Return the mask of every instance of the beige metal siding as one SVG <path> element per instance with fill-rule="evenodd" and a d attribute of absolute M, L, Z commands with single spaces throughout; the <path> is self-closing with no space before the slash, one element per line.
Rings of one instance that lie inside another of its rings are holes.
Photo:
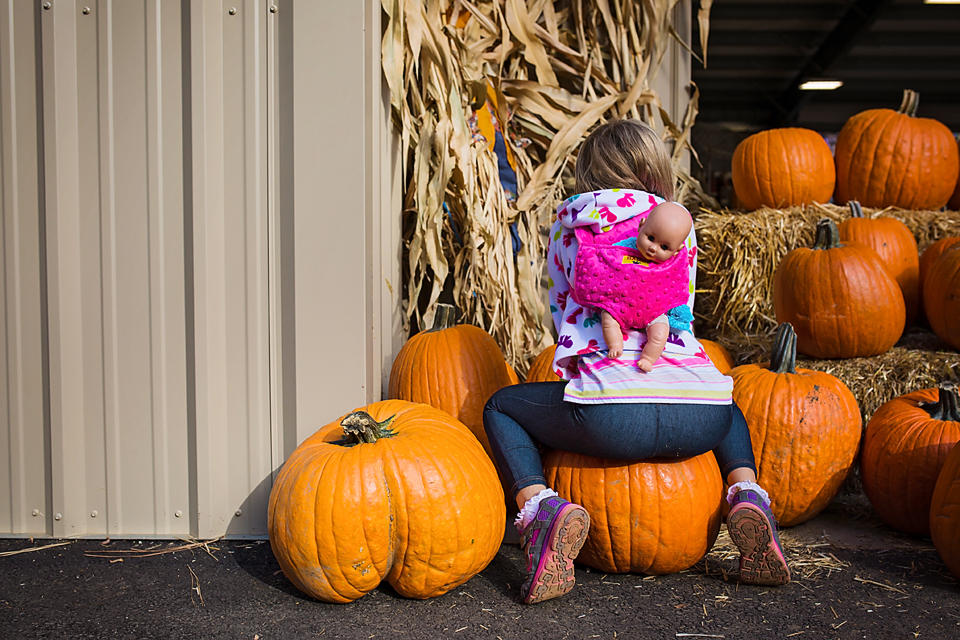
<path fill-rule="evenodd" d="M 41 179 L 39 161 L 38 81 L 35 31 L 36 5 L 15 0 L 5 0 L 0 7 L 0 205 L 2 216 L 2 286 L 3 314 L 0 318 L 0 392 L 4 409 L 0 414 L 0 532 L 25 535 L 47 533 L 52 527 L 52 516 L 48 508 L 48 468 L 44 403 L 44 350 L 42 336 L 42 308 L 41 203 Z"/>

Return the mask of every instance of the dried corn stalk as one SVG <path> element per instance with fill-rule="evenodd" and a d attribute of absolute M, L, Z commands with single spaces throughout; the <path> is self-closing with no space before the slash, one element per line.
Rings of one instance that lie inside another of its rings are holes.
<path fill-rule="evenodd" d="M 681 123 L 673 124 L 649 85 L 674 32 L 670 19 L 677 0 L 381 0 L 388 20 L 382 43 L 382 61 L 403 156 L 405 241 L 405 328 L 429 325 L 445 284 L 451 279 L 454 299 L 465 321 L 486 328 L 497 340 L 509 362 L 522 372 L 527 368 L 527 360 L 552 341 L 540 286 L 545 254 L 545 233 L 568 180 L 574 156 L 589 129 L 599 122 L 628 115 L 654 124 L 659 113 L 665 140 L 672 141 L 679 182 L 678 198 L 690 204 L 710 199 L 681 166 L 697 110 L 696 92 Z M 486 109 L 502 137 L 501 158 L 506 154 L 515 175 L 516 191 L 505 192 L 503 166 L 490 140 L 478 135 L 475 123 Z M 703 1 L 699 17 L 702 34 L 708 23 L 709 1 Z"/>

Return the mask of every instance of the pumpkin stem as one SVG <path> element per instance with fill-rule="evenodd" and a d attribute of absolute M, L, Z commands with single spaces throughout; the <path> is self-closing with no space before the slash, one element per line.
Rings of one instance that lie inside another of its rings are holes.
<path fill-rule="evenodd" d="M 857 200 L 852 200 L 848 202 L 851 213 L 851 218 L 864 218 L 864 216 L 861 204 Z"/>
<path fill-rule="evenodd" d="M 823 218 L 817 224 L 815 240 L 812 249 L 817 250 L 823 250 L 841 247 L 839 231 L 835 222 L 828 218 Z"/>
<path fill-rule="evenodd" d="M 397 434 L 387 426 L 396 418 L 392 416 L 382 422 L 378 422 L 365 411 L 359 410 L 346 416 L 340 424 L 343 429 L 345 438 L 337 443 L 347 447 L 362 443 L 375 443 L 378 439 L 392 437 Z"/>
<path fill-rule="evenodd" d="M 445 303 L 438 303 L 435 314 L 433 326 L 426 332 L 436 332 L 456 326 L 456 308 L 452 305 Z"/>
<path fill-rule="evenodd" d="M 905 89 L 904 92 L 902 102 L 898 110 L 898 113 L 905 114 L 911 117 L 915 117 L 916 115 L 919 103 L 919 93 L 910 89 Z"/>
<path fill-rule="evenodd" d="M 791 324 L 787 322 L 783 322 L 778 328 L 775 335 L 769 370 L 777 374 L 786 373 L 795 374 L 796 352 L 796 334 Z"/>
<path fill-rule="evenodd" d="M 939 389 L 939 398 L 937 402 L 925 403 L 921 403 L 920 407 L 930 415 L 931 419 L 945 421 L 960 422 L 960 395 L 958 395 L 958 386 L 955 382 L 949 381 L 945 381 L 940 384 Z"/>

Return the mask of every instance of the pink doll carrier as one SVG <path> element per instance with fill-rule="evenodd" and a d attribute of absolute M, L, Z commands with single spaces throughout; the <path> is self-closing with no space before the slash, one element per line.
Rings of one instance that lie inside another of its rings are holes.
<path fill-rule="evenodd" d="M 646 216 L 636 216 L 618 223 L 605 233 L 595 233 L 588 227 L 575 227 L 579 246 L 575 260 L 571 289 L 572 299 L 582 306 L 589 306 L 607 311 L 615 318 L 623 329 L 644 329 L 655 318 L 673 308 L 687 303 L 689 299 L 689 279 L 688 250 L 685 246 L 664 263 L 647 262 L 635 247 L 617 246 L 613 244 L 636 235 Z"/>

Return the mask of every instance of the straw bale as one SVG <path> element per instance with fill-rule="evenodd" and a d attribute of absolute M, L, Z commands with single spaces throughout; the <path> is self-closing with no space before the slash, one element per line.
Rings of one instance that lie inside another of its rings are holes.
<path fill-rule="evenodd" d="M 848 207 L 814 203 L 803 207 L 780 209 L 763 208 L 752 212 L 700 210 L 695 216 L 699 250 L 697 282 L 698 288 L 695 312 L 698 335 L 716 339 L 724 335 L 738 336 L 737 340 L 749 343 L 749 336 L 771 332 L 776 325 L 772 300 L 773 275 L 782 258 L 794 248 L 812 245 L 817 221 L 825 217 L 839 223 L 849 217 Z M 921 252 L 936 240 L 944 237 L 960 235 L 960 211 L 913 211 L 896 208 L 864 209 L 864 215 L 870 217 L 891 217 L 901 220 L 914 234 Z"/>
<path fill-rule="evenodd" d="M 835 360 L 820 360 L 808 358 L 798 354 L 795 367 L 826 372 L 840 379 L 852 392 L 858 403 L 865 427 L 878 407 L 892 399 L 916 390 L 938 387 L 941 382 L 949 380 L 960 381 L 960 354 L 928 330 L 914 327 L 906 333 L 890 351 L 877 356 Z M 773 332 L 766 334 L 724 336 L 720 341 L 730 352 L 737 364 L 769 362 Z"/>

